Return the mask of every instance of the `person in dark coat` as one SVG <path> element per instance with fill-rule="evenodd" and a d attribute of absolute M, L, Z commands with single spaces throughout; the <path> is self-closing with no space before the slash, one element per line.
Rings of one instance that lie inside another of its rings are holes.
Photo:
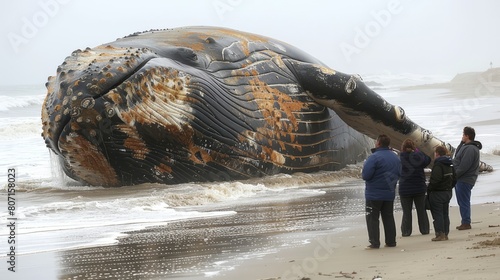
<path fill-rule="evenodd" d="M 427 188 L 424 168 L 430 164 L 431 158 L 417 149 L 414 142 L 410 139 L 406 139 L 403 143 L 401 149 L 400 157 L 402 168 L 401 177 L 399 181 L 399 193 L 401 205 L 403 212 L 401 226 L 402 236 L 410 236 L 412 232 L 412 209 L 414 204 L 417 214 L 418 223 L 420 234 L 429 234 L 429 221 L 425 205 L 426 190 Z"/>
<path fill-rule="evenodd" d="M 450 228 L 449 209 L 449 203 L 452 197 L 453 179 L 453 172 L 452 160 L 448 155 L 448 150 L 443 146 L 438 146 L 435 150 L 435 158 L 434 163 L 430 177 L 430 181 L 427 189 L 428 193 L 431 210 L 436 237 L 431 239 L 434 241 L 443 241 L 448 240 L 449 228 Z"/>
<path fill-rule="evenodd" d="M 378 249 L 380 246 L 380 237 L 379 218 L 382 217 L 385 236 L 385 247 L 396 247 L 396 229 L 394 217 L 394 204 L 396 185 L 400 175 L 401 164 L 399 158 L 395 152 L 389 148 L 390 142 L 390 138 L 385 135 L 380 135 L 377 139 L 376 144 L 376 148 L 372 149 L 373 154 L 368 157 L 364 164 L 362 172 L 362 177 L 365 182 L 366 220 L 370 245 L 365 249 Z"/>
<path fill-rule="evenodd" d="M 453 159 L 453 163 L 456 173 L 457 181 L 455 190 L 456 196 L 460 211 L 461 217 L 461 224 L 455 228 L 459 230 L 466 230 L 471 229 L 471 192 L 476 182 L 479 173 L 480 157 L 480 151 L 482 148 L 482 144 L 478 141 L 475 140 L 475 130 L 470 127 L 464 127 L 463 132 L 462 140 L 455 152 L 455 156 Z"/>

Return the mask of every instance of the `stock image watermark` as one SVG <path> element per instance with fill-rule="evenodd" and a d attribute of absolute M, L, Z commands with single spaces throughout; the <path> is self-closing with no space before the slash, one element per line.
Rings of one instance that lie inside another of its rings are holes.
<path fill-rule="evenodd" d="M 488 104 L 490 98 L 496 96 L 500 91 L 500 82 L 497 82 L 494 73 L 488 73 L 485 75 L 479 75 L 477 78 L 478 84 L 474 88 L 469 96 L 470 98 L 466 98 L 449 106 L 443 114 L 443 120 L 449 121 L 453 125 L 459 125 L 467 122 L 471 115 L 480 110 L 482 105 Z"/>
<path fill-rule="evenodd" d="M 387 5 L 385 9 L 370 12 L 371 20 L 365 23 L 365 24 L 362 28 L 358 27 L 355 28 L 355 33 L 352 42 L 343 42 L 340 44 L 340 48 L 348 63 L 351 61 L 353 55 L 360 54 L 363 50 L 369 46 L 373 39 L 381 34 L 383 29 L 387 27 L 393 21 L 393 16 L 399 14 L 403 9 L 399 0 L 391 0 Z"/>
<path fill-rule="evenodd" d="M 7 224 L 6 226 L 8 229 L 7 241 L 6 241 L 8 249 L 7 258 L 8 256 L 7 263 L 8 265 L 7 270 L 11 272 L 16 272 L 16 230 L 17 226 L 16 207 L 16 168 L 9 168 L 7 171 L 7 214 L 8 212 Z"/>
<path fill-rule="evenodd" d="M 316 238 L 312 241 L 317 244 L 312 251 L 312 253 L 310 256 L 303 259 L 302 262 L 294 264 L 287 270 L 283 272 L 280 279 L 286 280 L 289 279 L 297 279 L 297 277 L 301 277 L 312 274 L 316 273 L 319 268 L 319 264 L 326 261 L 336 252 L 333 250 L 339 247 L 338 243 L 334 242 L 334 235 L 327 235 L 325 236 Z"/>
<path fill-rule="evenodd" d="M 212 2 L 212 5 L 218 17 L 221 21 L 225 18 L 226 14 L 233 11 L 245 1 L 242 0 L 216 0 Z"/>
<path fill-rule="evenodd" d="M 38 7 L 39 9 L 30 16 L 25 16 L 21 18 L 21 24 L 18 30 L 14 32 L 9 32 L 7 35 L 9 42 L 15 53 L 18 53 L 21 47 L 29 43 L 31 39 L 35 38 L 41 29 L 45 28 L 49 23 L 51 18 L 54 18 L 60 11 L 62 6 L 66 4 L 73 0 L 43 0 L 38 2 Z"/>

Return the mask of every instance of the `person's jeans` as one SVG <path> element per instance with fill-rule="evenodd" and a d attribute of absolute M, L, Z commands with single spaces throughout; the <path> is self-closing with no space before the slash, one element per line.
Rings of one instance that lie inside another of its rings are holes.
<path fill-rule="evenodd" d="M 471 191 L 473 187 L 473 185 L 459 181 L 458 181 L 455 187 L 455 190 L 457 202 L 459 206 L 461 217 L 461 224 L 470 224 L 471 222 L 471 206 L 470 202 L 471 196 Z"/>
<path fill-rule="evenodd" d="M 370 244 L 375 247 L 380 247 L 380 237 L 379 220 L 380 216 L 382 217 L 383 227 L 384 225 L 385 241 L 386 245 L 391 246 L 396 246 L 396 229 L 394 217 L 394 201 L 367 200 L 366 203 L 366 218 L 369 240 Z"/>
<path fill-rule="evenodd" d="M 420 195 L 408 196 L 400 196 L 401 205 L 403 212 L 401 226 L 402 236 L 410 236 L 412 232 L 412 214 L 413 204 L 415 204 L 415 209 L 416 209 L 419 228 L 420 234 L 429 234 L 430 229 L 428 217 L 425 207 L 425 194 L 418 194 Z"/>
<path fill-rule="evenodd" d="M 448 191 L 437 191 L 429 193 L 429 200 L 431 208 L 431 213 L 434 221 L 433 222 L 435 233 L 444 233 L 448 235 L 450 227 L 449 210 L 449 203 L 452 197 L 452 190 Z"/>

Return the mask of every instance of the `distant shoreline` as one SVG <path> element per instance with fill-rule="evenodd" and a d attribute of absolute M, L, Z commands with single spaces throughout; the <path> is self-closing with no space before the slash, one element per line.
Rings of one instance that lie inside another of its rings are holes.
<path fill-rule="evenodd" d="M 491 68 L 483 72 L 474 72 L 458 73 L 450 82 L 427 84 L 401 87 L 400 90 L 410 90 L 433 89 L 447 89 L 459 91 L 468 90 L 482 90 L 480 89 L 485 88 L 492 92 L 500 92 L 500 68 Z"/>

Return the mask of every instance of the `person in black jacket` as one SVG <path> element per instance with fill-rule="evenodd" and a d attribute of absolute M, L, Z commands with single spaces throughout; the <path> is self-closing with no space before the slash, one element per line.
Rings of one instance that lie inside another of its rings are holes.
<path fill-rule="evenodd" d="M 426 209 L 425 208 L 426 180 L 424 170 L 424 168 L 430 164 L 431 158 L 417 149 L 414 142 L 410 139 L 406 139 L 403 143 L 401 149 L 400 158 L 402 167 L 400 180 L 399 181 L 399 193 L 403 215 L 401 225 L 402 236 L 410 236 L 412 232 L 412 209 L 414 204 L 416 209 L 419 229 L 421 234 L 429 234 L 429 221 Z"/>
<path fill-rule="evenodd" d="M 427 189 L 428 193 L 431 210 L 436 237 L 431 239 L 434 241 L 443 241 L 448 240 L 448 235 L 450 226 L 449 211 L 449 203 L 452 197 L 453 179 L 453 172 L 452 160 L 448 155 L 448 150 L 443 146 L 439 146 L 435 148 L 435 158 L 434 163 L 430 177 L 430 181 Z"/>

